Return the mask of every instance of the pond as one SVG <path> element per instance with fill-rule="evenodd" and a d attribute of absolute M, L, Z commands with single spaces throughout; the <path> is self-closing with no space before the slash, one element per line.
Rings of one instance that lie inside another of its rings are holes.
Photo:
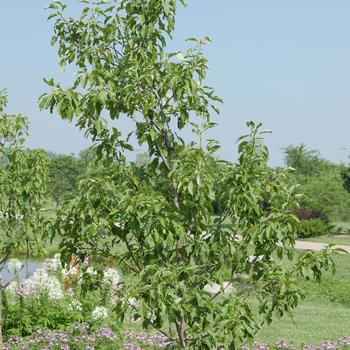
<path fill-rule="evenodd" d="M 30 260 L 26 262 L 23 262 L 23 266 L 19 274 L 19 279 L 24 279 L 31 276 L 37 269 L 42 267 L 42 263 L 37 261 L 31 260 Z M 3 270 L 0 273 L 0 277 L 7 283 L 13 280 L 14 278 L 14 274 L 8 270 L 7 266 L 5 266 Z"/>

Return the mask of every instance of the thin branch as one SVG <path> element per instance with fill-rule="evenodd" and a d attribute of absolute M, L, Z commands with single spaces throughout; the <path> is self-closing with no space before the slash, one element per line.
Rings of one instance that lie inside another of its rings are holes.
<path fill-rule="evenodd" d="M 124 241 L 131 256 L 133 261 L 134 261 L 135 264 L 138 269 L 139 273 L 141 270 L 141 269 L 137 261 L 130 245 L 128 240 L 126 238 Z"/>

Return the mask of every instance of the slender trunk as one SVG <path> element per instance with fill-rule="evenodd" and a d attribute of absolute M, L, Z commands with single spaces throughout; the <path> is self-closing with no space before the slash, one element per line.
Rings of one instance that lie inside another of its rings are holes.
<path fill-rule="evenodd" d="M 181 319 L 180 321 L 176 323 L 176 326 L 181 348 L 186 349 L 187 343 L 186 345 L 185 328 L 185 318 L 183 310 L 181 312 Z"/>
<path fill-rule="evenodd" d="M 25 267 L 26 274 L 26 278 L 29 278 L 29 269 L 28 265 L 29 253 L 29 244 L 27 239 L 26 244 L 26 269 Z"/>
<path fill-rule="evenodd" d="M 2 333 L 3 323 L 3 288 L 4 287 L 0 286 L 0 349 L 3 349 L 3 337 Z"/>

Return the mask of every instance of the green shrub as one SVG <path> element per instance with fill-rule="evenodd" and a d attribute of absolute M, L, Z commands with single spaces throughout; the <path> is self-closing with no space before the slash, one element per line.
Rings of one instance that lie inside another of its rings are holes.
<path fill-rule="evenodd" d="M 300 183 L 299 192 L 303 194 L 303 198 L 299 204 L 304 207 L 311 208 L 319 208 L 332 221 L 350 221 L 350 197 L 348 192 L 343 188 L 343 181 L 341 177 L 339 168 L 335 167 L 323 172 L 320 174 L 311 178 L 305 179 L 298 178 L 298 183 Z"/>
<path fill-rule="evenodd" d="M 298 225 L 298 236 L 303 238 L 319 236 L 325 234 L 329 233 L 332 229 L 331 225 L 326 223 L 320 219 L 310 219 L 306 220 L 301 220 Z"/>

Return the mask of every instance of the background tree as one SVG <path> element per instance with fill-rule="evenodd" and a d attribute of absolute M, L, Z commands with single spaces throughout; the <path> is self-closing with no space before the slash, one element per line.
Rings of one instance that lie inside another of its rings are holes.
<path fill-rule="evenodd" d="M 350 218 L 350 197 L 346 191 L 347 175 L 347 168 L 330 162 L 321 157 L 319 151 L 313 150 L 309 150 L 305 144 L 298 146 L 289 146 L 284 149 L 285 155 L 285 162 L 286 166 L 296 169 L 290 172 L 288 177 L 293 184 L 299 184 L 298 192 L 303 195 L 299 201 L 300 207 L 311 209 L 316 209 L 324 213 L 327 218 L 332 221 L 348 221 Z"/>
<path fill-rule="evenodd" d="M 52 152 L 46 152 L 50 159 L 49 188 L 49 194 L 58 206 L 66 198 L 73 195 L 77 190 L 79 181 L 86 176 L 88 172 L 93 171 L 93 164 L 96 159 L 96 150 L 92 147 L 79 151 L 79 156 L 77 157 L 72 154 L 70 155 L 56 154 Z"/>
<path fill-rule="evenodd" d="M 302 144 L 298 146 L 289 145 L 283 149 L 284 153 L 284 161 L 287 166 L 295 169 L 296 174 L 303 176 L 308 176 L 317 175 L 329 166 L 329 162 L 321 157 L 319 151 L 315 150 L 311 150 L 307 148 L 305 144 Z"/>
<path fill-rule="evenodd" d="M 350 193 L 350 167 L 344 166 L 342 166 L 341 169 L 340 174 L 341 176 L 344 189 L 349 193 Z"/>
<path fill-rule="evenodd" d="M 79 159 L 84 163 L 85 167 L 87 167 L 96 160 L 97 156 L 96 155 L 96 150 L 92 147 L 90 147 L 79 152 Z"/>
<path fill-rule="evenodd" d="M 56 110 L 63 119 L 72 120 L 92 138 L 96 145 L 98 159 L 104 165 L 98 174 L 81 182 L 79 194 L 60 212 L 56 227 L 62 238 L 62 253 L 67 261 L 72 253 L 82 258 L 93 253 L 114 259 L 131 278 L 121 291 L 121 298 L 116 310 L 122 320 L 127 309 L 131 307 L 134 319 L 140 319 L 144 328 L 154 328 L 166 335 L 174 348 L 200 349 L 233 348 L 253 335 L 262 322 L 270 322 L 274 314 L 282 315 L 297 305 L 302 294 L 297 285 L 299 276 L 320 278 L 320 267 L 332 267 L 327 252 L 303 253 L 294 266 L 286 267 L 282 259 L 293 255 L 295 218 L 289 210 L 294 203 L 293 191 L 285 183 L 285 174 L 267 168 L 268 151 L 262 142 L 260 126 L 249 122 L 250 134 L 240 141 L 238 163 L 228 167 L 221 180 L 226 192 L 223 212 L 215 220 L 212 203 L 215 199 L 215 159 L 212 154 L 219 148 L 217 142 L 211 140 L 205 149 L 202 142 L 185 144 L 180 131 L 195 124 L 204 131 L 211 125 L 210 113 L 217 110 L 216 103 L 221 101 L 205 83 L 207 64 L 201 50 L 210 39 L 189 39 L 194 45 L 185 53 L 166 51 L 166 45 L 174 29 L 177 2 L 173 0 L 124 0 L 120 1 L 87 1 L 80 17 L 73 19 L 65 14 L 66 6 L 59 0 L 50 4 L 55 19 L 53 44 L 57 43 L 61 67 L 74 63 L 77 68 L 76 80 L 70 88 L 64 89 L 52 80 L 46 80 L 52 91 L 39 99 L 41 108 Z M 134 133 L 140 145 L 146 144 L 152 161 L 140 168 L 126 162 L 123 151 L 134 149 L 117 127 L 112 127 L 104 118 L 116 120 L 125 116 L 134 122 Z M 222 288 L 213 296 L 205 287 L 217 282 Z M 235 289 L 233 293 L 224 293 L 223 282 L 228 280 Z M 233 227 L 223 227 L 222 222 L 229 219 Z M 261 206 L 262 201 L 269 203 L 269 211 Z M 241 289 L 243 279 L 249 288 Z M 137 298 L 137 303 L 130 303 L 131 298 Z"/>
<path fill-rule="evenodd" d="M 63 199 L 69 195 L 72 195 L 77 189 L 77 184 L 80 176 L 82 176 L 86 170 L 87 167 L 87 163 L 78 159 L 72 155 L 59 155 L 59 156 L 52 158 L 50 162 L 50 175 L 49 192 L 52 197 L 55 201 L 57 205 L 61 203 Z"/>
<path fill-rule="evenodd" d="M 339 222 L 350 220 L 350 197 L 346 190 L 344 189 L 339 167 L 335 166 L 323 172 L 308 181 L 301 182 L 299 189 L 299 192 L 303 194 L 303 196 L 300 201 L 302 206 L 310 208 L 317 208 L 324 212 L 331 221 Z"/>

